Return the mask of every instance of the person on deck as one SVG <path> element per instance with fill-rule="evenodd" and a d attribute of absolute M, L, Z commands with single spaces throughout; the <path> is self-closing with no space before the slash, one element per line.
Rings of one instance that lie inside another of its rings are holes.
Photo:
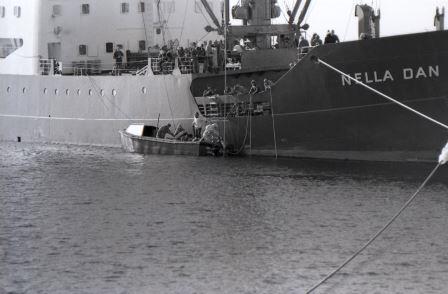
<path fill-rule="evenodd" d="M 115 60 L 115 69 L 118 75 L 121 75 L 122 64 L 123 60 L 124 54 L 122 51 L 120 46 L 118 46 L 115 51 L 113 55 L 113 57 Z"/>
<path fill-rule="evenodd" d="M 273 85 L 273 82 L 270 80 L 266 78 L 264 80 L 264 85 L 265 91 L 266 91 L 270 90 Z"/>
<path fill-rule="evenodd" d="M 321 40 L 319 35 L 316 33 L 314 33 L 311 39 L 311 45 L 312 47 L 321 46 L 322 44 L 322 40 Z"/>
<path fill-rule="evenodd" d="M 332 37 L 334 41 L 334 43 L 340 43 L 339 37 L 336 35 L 334 30 L 332 30 L 331 33 Z"/>
<path fill-rule="evenodd" d="M 251 87 L 249 91 L 249 94 L 252 95 L 253 95 L 259 92 L 259 89 L 257 85 L 255 80 L 252 80 L 251 83 Z"/>
<path fill-rule="evenodd" d="M 304 55 L 308 53 L 310 44 L 309 43 L 307 39 L 300 35 L 299 44 L 300 53 Z"/>
<path fill-rule="evenodd" d="M 203 97 L 212 96 L 215 94 L 214 90 L 212 89 L 210 85 L 208 85 L 206 90 L 204 90 L 203 95 Z"/>
<path fill-rule="evenodd" d="M 161 127 L 157 132 L 157 133 L 156 137 L 159 138 L 163 139 L 167 136 L 165 135 L 171 135 L 172 137 L 176 137 L 175 136 L 171 131 L 170 129 L 171 125 L 169 122 L 167 125 Z"/>

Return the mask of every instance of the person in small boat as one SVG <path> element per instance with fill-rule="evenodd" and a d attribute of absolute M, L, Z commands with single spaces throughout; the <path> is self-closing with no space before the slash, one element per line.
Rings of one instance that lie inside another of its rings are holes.
<path fill-rule="evenodd" d="M 156 137 L 164 139 L 167 135 L 171 135 L 172 137 L 176 137 L 175 136 L 170 129 L 171 125 L 169 122 L 167 125 L 160 127 L 157 133 Z"/>
<path fill-rule="evenodd" d="M 174 133 L 174 138 L 177 140 L 186 141 L 188 137 L 188 134 L 186 130 L 179 124 L 176 129 Z"/>
<path fill-rule="evenodd" d="M 223 140 L 222 139 L 219 134 L 218 124 L 214 123 L 206 126 L 205 130 L 202 137 L 200 141 L 201 144 L 206 145 L 212 148 L 214 155 L 217 155 L 221 153 L 224 148 Z"/>
<path fill-rule="evenodd" d="M 193 128 L 194 138 L 196 139 L 200 139 L 202 134 L 202 130 L 205 126 L 205 118 L 198 113 L 200 112 L 196 112 L 193 119 Z"/>

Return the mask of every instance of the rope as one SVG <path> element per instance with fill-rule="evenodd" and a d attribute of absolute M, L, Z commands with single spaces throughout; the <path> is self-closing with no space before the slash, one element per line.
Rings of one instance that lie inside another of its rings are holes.
<path fill-rule="evenodd" d="M 276 160 L 278 157 L 277 145 L 276 136 L 275 122 L 274 111 L 273 100 L 271 87 L 269 86 L 270 97 L 271 105 L 271 112 L 272 122 L 273 132 L 274 142 L 275 152 Z"/>
<path fill-rule="evenodd" d="M 227 152 L 231 155 L 238 155 L 244 150 L 247 138 L 249 126 L 249 116 L 246 116 L 246 122 L 245 135 L 242 144 L 237 152 Z"/>
<path fill-rule="evenodd" d="M 109 99 L 108 95 L 104 94 L 104 96 L 108 102 L 122 114 L 125 118 L 130 119 L 130 116 L 126 113 L 117 105 L 111 100 L 113 99 Z M 95 82 L 92 77 L 88 76 L 87 76 L 94 89 L 94 90 L 100 98 L 100 99 L 105 106 L 107 109 L 107 107 L 104 103 L 101 93 L 97 90 L 98 89 L 100 89 L 100 88 Z M 95 89 L 96 86 L 97 89 L 96 89 Z"/>
<path fill-rule="evenodd" d="M 448 130 L 448 126 L 422 113 L 416 110 L 385 94 L 371 87 L 356 79 L 336 68 L 318 58 L 314 56 L 310 57 L 319 64 L 323 64 L 324 65 L 330 69 L 348 78 L 356 83 L 381 96 L 397 104 L 403 108 L 404 108 L 418 115 L 423 118 L 428 120 Z"/>
<path fill-rule="evenodd" d="M 439 162 L 436 166 L 425 180 L 420 186 L 417 190 L 393 217 L 389 220 L 387 224 L 382 227 L 371 239 L 350 257 L 345 261 L 337 268 L 329 274 L 323 279 L 305 292 L 308 294 L 313 292 L 341 270 L 349 263 L 360 254 L 380 236 L 385 230 L 389 228 L 392 224 L 402 213 L 413 201 L 420 192 L 434 175 L 438 169 L 441 165 Z"/>
<path fill-rule="evenodd" d="M 169 106 L 171 115 L 174 128 L 176 129 L 177 127 L 175 123 L 173 112 L 170 100 L 169 94 L 167 88 L 165 79 L 165 75 L 163 75 L 163 82 L 166 95 L 168 104 Z"/>
<path fill-rule="evenodd" d="M 186 17 L 188 9 L 189 0 L 187 0 L 186 3 L 184 14 L 181 30 L 179 40 L 179 44 L 181 43 L 184 30 Z"/>
<path fill-rule="evenodd" d="M 250 157 L 252 154 L 252 115 L 253 107 L 252 100 L 253 96 L 254 95 L 250 94 L 249 111 L 249 143 Z"/>

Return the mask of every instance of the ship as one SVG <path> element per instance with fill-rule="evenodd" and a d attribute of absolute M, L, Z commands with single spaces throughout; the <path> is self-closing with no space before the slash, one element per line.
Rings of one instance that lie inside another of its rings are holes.
<path fill-rule="evenodd" d="M 295 42 L 309 26 L 303 23 L 311 1 L 296 1 L 286 24 L 273 24 L 272 20 L 281 16 L 277 1 L 242 1 L 233 7 L 226 1 L 114 1 L 107 0 L 87 1 L 16 0 L 0 6 L 0 37 L 2 48 L 0 59 L 0 140 L 119 146 L 118 131 L 133 123 L 151 124 L 172 122 L 190 128 L 194 112 L 200 112 L 211 121 L 218 123 L 226 144 L 233 153 L 268 156 L 397 161 L 429 161 L 446 140 L 446 132 L 367 91 L 346 78 L 312 61 L 316 57 L 335 66 L 357 79 L 445 123 L 448 119 L 446 61 L 448 33 L 443 30 L 443 13 L 437 16 L 438 31 L 388 37 L 379 37 L 379 16 L 367 5 L 356 6 L 356 14 L 359 18 L 360 40 L 299 49 Z M 203 29 L 191 25 L 189 32 L 184 31 L 185 21 L 192 22 L 203 17 L 212 21 L 205 28 L 210 40 L 223 39 L 225 44 L 225 62 L 214 72 L 197 72 L 178 59 L 166 70 L 161 71 L 159 61 L 151 56 L 151 48 L 156 44 L 165 44 L 172 34 L 180 37 L 172 46 L 180 46 L 202 38 Z M 262 86 L 265 79 L 273 83 L 270 89 L 253 95 L 244 92 L 230 94 L 225 90 L 254 82 Z M 119 46 L 124 47 L 127 67 L 122 74 L 114 75 L 113 52 Z M 255 49 L 236 53 L 230 48 L 243 41 L 249 41 Z M 215 88 L 217 95 L 205 98 L 202 91 L 208 86 Z M 243 23 L 238 25 L 230 23 L 230 14 Z M 290 41 L 275 47 L 273 43 L 284 38 Z M 170 30 L 168 23 L 172 18 L 179 22 Z"/>

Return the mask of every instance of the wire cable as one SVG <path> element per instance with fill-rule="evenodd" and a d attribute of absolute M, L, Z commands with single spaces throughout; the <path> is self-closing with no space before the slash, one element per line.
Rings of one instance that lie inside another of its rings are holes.
<path fill-rule="evenodd" d="M 413 201 L 434 175 L 441 165 L 439 162 L 436 166 L 425 180 L 419 187 L 417 190 L 400 209 L 376 234 L 367 242 L 351 256 L 343 262 L 343 263 L 330 273 L 323 279 L 316 284 L 305 292 L 308 294 L 313 292 L 331 278 L 337 273 L 341 270 L 360 254 L 369 246 L 386 230 L 390 227 L 393 223 L 402 213 Z"/>

